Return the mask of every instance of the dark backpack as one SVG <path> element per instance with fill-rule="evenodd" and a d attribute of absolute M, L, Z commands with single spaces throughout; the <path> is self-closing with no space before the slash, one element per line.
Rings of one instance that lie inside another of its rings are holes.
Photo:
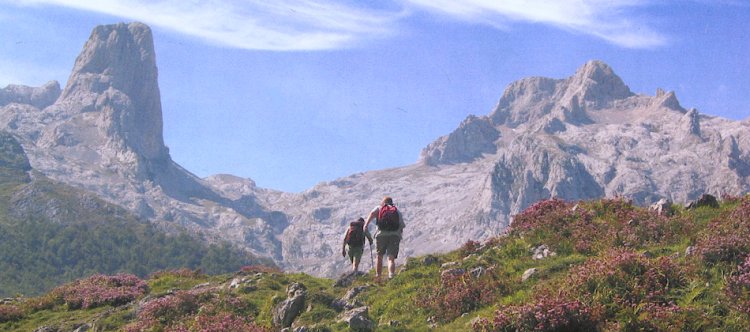
<path fill-rule="evenodd" d="M 355 246 L 363 246 L 365 241 L 364 226 L 364 221 L 350 222 L 349 232 L 348 230 L 345 241 L 348 245 Z"/>
<path fill-rule="evenodd" d="M 381 231 L 395 231 L 399 229 L 400 225 L 399 215 L 398 210 L 395 205 L 385 205 L 380 207 L 377 219 L 376 224 Z"/>

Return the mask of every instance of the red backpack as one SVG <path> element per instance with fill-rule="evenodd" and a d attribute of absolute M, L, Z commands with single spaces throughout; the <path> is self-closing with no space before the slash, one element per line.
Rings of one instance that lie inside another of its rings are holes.
<path fill-rule="evenodd" d="M 376 224 L 381 231 L 395 231 L 399 229 L 400 225 L 399 212 L 395 205 L 383 205 L 379 210 L 377 219 Z"/>
<path fill-rule="evenodd" d="M 346 236 L 345 241 L 348 245 L 355 246 L 363 246 L 365 241 L 364 226 L 364 221 L 356 221 L 350 223 L 350 226 Z"/>

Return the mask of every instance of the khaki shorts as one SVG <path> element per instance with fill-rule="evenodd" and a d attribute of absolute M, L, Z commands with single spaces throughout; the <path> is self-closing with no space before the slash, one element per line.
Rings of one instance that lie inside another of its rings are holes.
<path fill-rule="evenodd" d="M 386 255 L 395 259 L 398 257 L 399 247 L 400 241 L 401 239 L 399 235 L 384 235 L 380 234 L 376 236 L 376 240 L 377 254 L 382 256 Z"/>
<path fill-rule="evenodd" d="M 364 248 L 363 246 L 354 246 L 348 245 L 348 255 L 351 263 L 352 262 L 353 262 L 355 258 L 356 260 L 360 261 L 363 254 Z"/>

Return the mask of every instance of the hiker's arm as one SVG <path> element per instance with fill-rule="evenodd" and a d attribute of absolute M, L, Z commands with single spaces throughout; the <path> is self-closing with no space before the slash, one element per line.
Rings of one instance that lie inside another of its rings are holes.
<path fill-rule="evenodd" d="M 376 210 L 372 210 L 374 211 L 371 211 L 368 217 L 365 222 L 364 227 L 365 230 L 368 230 L 368 227 L 372 219 L 376 218 Z"/>
<path fill-rule="evenodd" d="M 344 236 L 344 238 L 342 242 L 342 256 L 346 257 L 346 238 L 349 232 L 349 230 L 348 229 Z"/>

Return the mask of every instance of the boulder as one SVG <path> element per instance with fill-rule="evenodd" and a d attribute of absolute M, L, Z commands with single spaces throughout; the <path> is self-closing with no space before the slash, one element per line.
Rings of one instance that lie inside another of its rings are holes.
<path fill-rule="evenodd" d="M 430 265 L 437 264 L 439 261 L 438 257 L 437 257 L 433 255 L 428 255 L 424 257 L 422 261 L 423 265 Z"/>
<path fill-rule="evenodd" d="M 649 210 L 653 211 L 660 215 L 665 216 L 670 216 L 673 214 L 672 205 L 672 201 L 664 198 L 663 198 L 658 201 L 650 206 Z"/>
<path fill-rule="evenodd" d="M 350 330 L 361 331 L 371 331 L 373 328 L 373 322 L 369 319 L 368 315 L 369 307 L 364 306 L 352 309 L 343 313 L 339 321 L 348 322 Z"/>
<path fill-rule="evenodd" d="M 332 305 L 335 309 L 340 310 L 350 310 L 356 307 L 360 306 L 359 302 L 355 300 L 356 296 L 370 287 L 366 285 L 362 286 L 355 287 L 351 289 L 341 298 L 333 302 Z"/>
<path fill-rule="evenodd" d="M 685 207 L 687 209 L 692 209 L 701 207 L 706 206 L 714 208 L 719 208 L 719 203 L 715 196 L 708 194 L 703 194 L 698 200 L 692 201 L 686 204 Z"/>
<path fill-rule="evenodd" d="M 59 330 L 57 328 L 49 326 L 42 326 L 40 327 L 35 329 L 34 332 L 58 332 Z"/>
<path fill-rule="evenodd" d="M 360 271 L 353 271 L 341 275 L 336 281 L 334 284 L 334 287 L 347 287 L 351 286 L 354 281 L 357 277 L 365 275 L 365 273 Z"/>
<path fill-rule="evenodd" d="M 459 264 L 460 263 L 453 261 L 455 262 L 448 262 L 444 263 L 441 265 L 441 269 L 446 269 L 451 268 L 451 267 Z"/>
<path fill-rule="evenodd" d="M 469 272 L 474 278 L 478 278 L 482 276 L 483 276 L 486 271 L 486 270 L 484 267 L 480 266 L 470 270 Z"/>
<path fill-rule="evenodd" d="M 450 276 L 458 276 L 462 275 L 466 273 L 466 270 L 462 268 L 455 268 L 451 269 L 448 269 L 441 272 L 441 277 Z"/>
<path fill-rule="evenodd" d="M 92 324 L 88 323 L 86 323 L 73 330 L 73 332 L 86 332 L 92 330 L 93 328 Z"/>
<path fill-rule="evenodd" d="M 285 328 L 290 327 L 295 318 L 303 311 L 307 291 L 305 286 L 300 283 L 292 283 L 287 288 L 287 299 L 280 303 L 274 308 L 272 322 L 274 326 Z"/>
<path fill-rule="evenodd" d="M 551 251 L 547 245 L 543 244 L 539 246 L 532 249 L 533 255 L 532 254 L 532 259 L 537 260 L 543 259 L 552 256 L 556 256 L 555 252 Z"/>
<path fill-rule="evenodd" d="M 521 280 L 523 282 L 527 281 L 527 280 L 537 272 L 537 268 L 530 268 L 523 273 Z"/>

